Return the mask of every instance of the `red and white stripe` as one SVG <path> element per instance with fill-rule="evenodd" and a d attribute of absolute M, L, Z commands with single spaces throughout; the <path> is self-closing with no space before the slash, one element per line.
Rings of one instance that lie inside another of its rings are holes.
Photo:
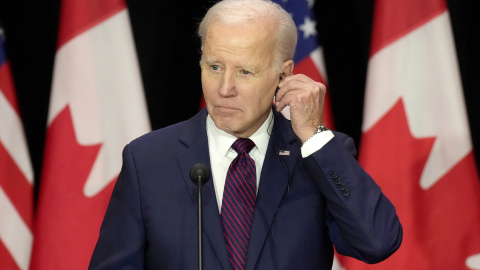
<path fill-rule="evenodd" d="M 33 171 L 27 147 L 25 136 L 14 89 L 9 64 L 10 63 L 6 62 L 0 68 L 0 263 L 1 269 L 28 269 L 30 261 L 31 251 L 33 239 L 32 230 L 33 206 Z"/>

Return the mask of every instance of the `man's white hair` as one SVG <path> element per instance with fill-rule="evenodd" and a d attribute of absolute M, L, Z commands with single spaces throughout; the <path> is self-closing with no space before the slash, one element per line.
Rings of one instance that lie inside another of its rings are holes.
<path fill-rule="evenodd" d="M 286 61 L 293 59 L 297 42 L 297 30 L 294 22 L 291 16 L 279 5 L 268 0 L 224 0 L 220 1 L 210 8 L 201 22 L 198 29 L 198 34 L 201 39 L 201 46 L 203 47 L 205 43 L 206 35 L 209 26 L 215 22 L 228 25 L 237 26 L 255 24 L 262 22 L 266 22 L 272 25 L 274 30 L 273 34 L 275 39 L 275 64 L 278 71 L 280 71 L 282 64 Z"/>

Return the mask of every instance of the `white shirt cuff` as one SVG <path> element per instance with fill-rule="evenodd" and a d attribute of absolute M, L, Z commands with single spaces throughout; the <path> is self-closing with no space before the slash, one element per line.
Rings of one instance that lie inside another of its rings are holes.
<path fill-rule="evenodd" d="M 314 135 L 303 144 L 301 148 L 301 153 L 303 158 L 310 156 L 312 154 L 320 149 L 334 137 L 333 131 L 327 130 Z"/>

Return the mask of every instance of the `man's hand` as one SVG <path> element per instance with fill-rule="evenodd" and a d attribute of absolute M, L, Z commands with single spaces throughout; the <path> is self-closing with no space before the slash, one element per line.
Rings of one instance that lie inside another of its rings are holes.
<path fill-rule="evenodd" d="M 322 125 L 322 119 L 324 103 L 324 99 L 326 92 L 326 86 L 302 74 L 298 74 L 296 75 L 288 76 L 283 78 L 279 85 L 280 88 L 276 96 L 277 111 L 283 110 L 286 106 L 290 106 L 290 116 L 293 129 L 296 135 L 297 135 L 303 143 L 312 136 L 320 125 Z"/>

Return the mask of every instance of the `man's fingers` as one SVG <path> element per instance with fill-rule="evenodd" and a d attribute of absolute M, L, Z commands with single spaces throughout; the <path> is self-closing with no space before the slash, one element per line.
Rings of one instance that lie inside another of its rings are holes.
<path fill-rule="evenodd" d="M 287 102 L 282 102 L 284 98 L 287 94 L 290 95 L 294 94 L 295 95 L 300 95 L 304 94 L 309 95 L 313 94 L 315 96 L 321 97 L 325 95 L 326 89 L 324 85 L 320 83 L 314 81 L 306 77 L 310 80 L 306 81 L 303 77 L 302 80 L 290 80 L 286 82 L 282 82 L 279 86 L 280 88 L 276 95 L 276 101 L 281 103 L 285 103 L 290 104 Z"/>

